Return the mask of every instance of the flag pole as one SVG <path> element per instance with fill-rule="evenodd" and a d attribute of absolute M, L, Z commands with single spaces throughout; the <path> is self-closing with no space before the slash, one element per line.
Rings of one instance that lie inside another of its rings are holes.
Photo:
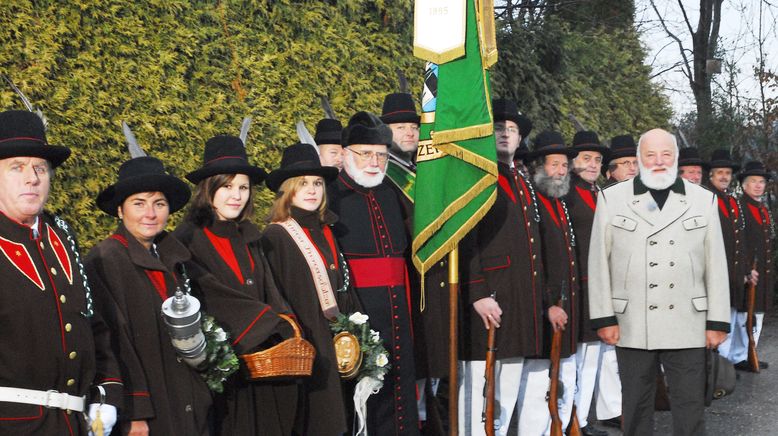
<path fill-rule="evenodd" d="M 448 255 L 449 289 L 450 294 L 449 299 L 449 322 L 450 326 L 449 333 L 449 428 L 449 435 L 455 436 L 458 435 L 458 369 L 457 365 L 458 345 L 458 306 L 459 284 L 459 268 L 458 243 Z"/>

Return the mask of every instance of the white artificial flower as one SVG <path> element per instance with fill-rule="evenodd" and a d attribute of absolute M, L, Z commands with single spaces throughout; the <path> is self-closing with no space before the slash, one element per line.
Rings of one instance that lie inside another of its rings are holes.
<path fill-rule="evenodd" d="M 361 325 L 368 321 L 369 317 L 368 315 L 363 314 L 359 312 L 356 312 L 349 316 L 349 321 L 357 325 Z"/>
<path fill-rule="evenodd" d="M 377 367 L 384 367 L 387 363 L 388 365 L 388 359 L 384 353 L 381 353 L 376 356 L 375 363 Z"/>
<path fill-rule="evenodd" d="M 372 341 L 374 342 L 378 342 L 380 339 L 380 333 L 376 331 L 371 329 L 370 332 L 370 336 Z"/>
<path fill-rule="evenodd" d="M 227 337 L 225 332 L 222 328 L 218 328 L 215 330 L 216 336 L 216 340 L 220 342 L 221 342 L 225 341 Z"/>

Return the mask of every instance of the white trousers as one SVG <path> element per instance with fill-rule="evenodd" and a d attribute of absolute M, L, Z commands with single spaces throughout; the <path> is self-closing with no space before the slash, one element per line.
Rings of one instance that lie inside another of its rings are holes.
<path fill-rule="evenodd" d="M 496 434 L 503 436 L 507 435 L 514 409 L 517 408 L 519 436 L 537 436 L 550 434 L 550 414 L 546 398 L 549 387 L 549 373 L 550 361 L 546 359 L 511 358 L 496 361 L 495 368 L 496 385 L 495 390 L 495 424 Z M 459 361 L 459 434 L 465 436 L 486 434 L 483 419 L 484 406 L 485 368 L 485 361 Z M 569 424 L 575 395 L 576 369 L 576 357 L 574 355 L 560 361 L 560 379 L 566 388 L 562 397 L 558 398 L 558 408 L 564 429 Z"/>
<path fill-rule="evenodd" d="M 602 356 L 600 360 L 600 368 L 597 381 L 596 394 L 596 415 L 598 420 L 605 420 L 617 417 L 622 414 L 622 405 L 621 384 L 619 374 L 615 346 L 604 344 L 601 346 L 602 352 Z"/>
<path fill-rule="evenodd" d="M 597 378 L 603 348 L 600 341 L 592 341 L 594 342 L 579 343 L 576 352 L 576 367 L 577 379 L 574 403 L 576 407 L 576 414 L 580 427 L 585 427 L 588 423 L 588 417 Z"/>
<path fill-rule="evenodd" d="M 747 360 L 748 352 L 748 336 L 746 327 L 747 317 L 747 312 L 737 312 L 735 308 L 731 308 L 731 330 L 726 339 L 718 348 L 718 352 L 734 364 Z M 755 312 L 756 323 L 754 329 L 754 340 L 757 346 L 762 328 L 764 316 L 764 312 Z"/>

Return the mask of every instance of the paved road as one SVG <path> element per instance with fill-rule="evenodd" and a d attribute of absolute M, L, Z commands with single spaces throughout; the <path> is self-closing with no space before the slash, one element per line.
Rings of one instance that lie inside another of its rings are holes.
<path fill-rule="evenodd" d="M 758 349 L 760 360 L 767 361 L 772 366 L 758 374 L 740 372 L 735 391 L 729 396 L 714 402 L 706 411 L 706 434 L 710 436 L 724 435 L 729 436 L 769 436 L 778 435 L 778 354 L 778 317 L 772 316 L 766 319 Z M 655 435 L 672 435 L 672 420 L 670 412 L 657 412 L 655 416 Z M 600 427 L 608 430 L 609 435 L 622 435 L 621 431 L 610 428 Z"/>

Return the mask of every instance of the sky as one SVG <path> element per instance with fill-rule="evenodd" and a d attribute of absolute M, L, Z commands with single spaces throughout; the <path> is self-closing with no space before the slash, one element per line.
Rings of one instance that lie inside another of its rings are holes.
<path fill-rule="evenodd" d="M 736 65 L 739 70 L 736 82 L 737 94 L 745 101 L 758 102 L 760 94 L 758 83 L 753 72 L 759 61 L 759 7 L 762 6 L 762 36 L 765 65 L 768 70 L 778 71 L 778 31 L 775 25 L 778 15 L 778 0 L 723 0 L 719 47 L 723 59 Z M 681 60 L 678 43 L 670 38 L 663 28 L 649 0 L 636 0 L 636 23 L 641 33 L 641 38 L 648 52 L 645 63 L 652 67 L 655 82 L 661 86 L 671 102 L 676 117 L 695 109 L 694 100 L 687 78 L 675 64 Z M 686 49 L 692 50 L 691 35 L 683 19 L 683 15 L 677 0 L 653 0 L 669 29 L 679 37 Z M 696 31 L 699 8 L 699 0 L 682 0 L 692 27 Z M 713 89 L 723 89 L 728 76 L 723 73 L 714 76 Z M 774 91 L 767 96 L 776 96 Z"/>

